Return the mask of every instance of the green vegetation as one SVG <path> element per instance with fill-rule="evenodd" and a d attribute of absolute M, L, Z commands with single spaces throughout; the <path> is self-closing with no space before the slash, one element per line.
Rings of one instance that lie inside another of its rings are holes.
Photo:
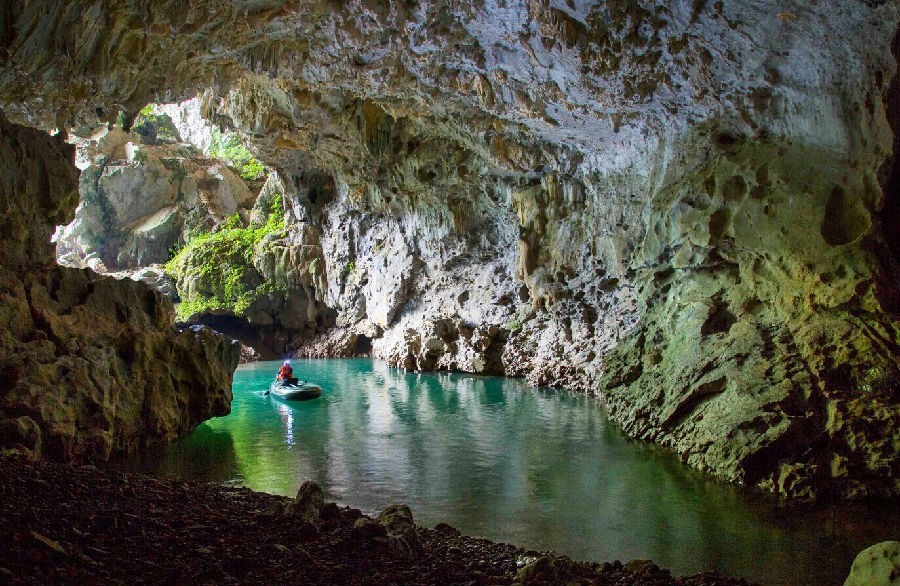
<path fill-rule="evenodd" d="M 169 261 L 175 258 L 181 251 L 184 247 L 184 243 L 180 240 L 178 240 L 171 245 L 168 249 L 168 257 Z"/>
<path fill-rule="evenodd" d="M 241 218 L 239 213 L 236 212 L 223 223 L 221 227 L 224 230 L 235 230 L 239 229 L 243 227 L 243 222 Z"/>
<path fill-rule="evenodd" d="M 167 114 L 155 114 L 155 104 L 151 103 L 142 108 L 134 120 L 132 130 L 144 137 L 151 144 L 159 142 L 173 144 L 180 142 L 181 139 L 175 126 L 172 120 Z"/>
<path fill-rule="evenodd" d="M 225 310 L 240 316 L 261 295 L 275 291 L 277 287 L 269 283 L 265 283 L 253 265 L 254 250 L 263 239 L 270 235 L 280 235 L 284 233 L 284 216 L 280 198 L 272 198 L 278 201 L 277 210 L 273 209 L 264 225 L 244 227 L 238 213 L 231 217 L 214 231 L 193 236 L 166 265 L 166 273 L 182 286 L 187 280 L 189 294 L 182 293 L 182 301 L 176 306 L 177 320 L 186 320 L 190 315 L 215 310 Z"/>
<path fill-rule="evenodd" d="M 243 179 L 248 180 L 260 179 L 264 176 L 265 170 L 261 162 L 255 159 L 236 133 L 225 133 L 215 130 L 212 135 L 208 154 L 226 161 Z"/>

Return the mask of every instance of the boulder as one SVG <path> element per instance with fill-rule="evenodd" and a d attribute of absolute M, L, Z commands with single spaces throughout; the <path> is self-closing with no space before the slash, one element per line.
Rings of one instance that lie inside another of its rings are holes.
<path fill-rule="evenodd" d="M 860 552 L 854 560 L 849 574 L 843 586 L 900 586 L 900 541 L 886 541 L 874 545 Z"/>
<path fill-rule="evenodd" d="M 324 506 L 324 497 L 321 489 L 317 483 L 310 481 L 306 481 L 300 487 L 293 503 L 293 514 L 306 522 L 314 524 L 318 523 Z"/>
<path fill-rule="evenodd" d="M 363 517 L 356 520 L 351 531 L 352 538 L 361 541 L 368 541 L 380 537 L 387 537 L 387 531 L 385 526 L 367 517 Z"/>
<path fill-rule="evenodd" d="M 412 557 L 421 557 L 424 553 L 424 549 L 418 536 L 410 509 L 405 505 L 397 504 L 389 507 L 382 511 L 376 519 L 377 523 L 384 527 L 391 547 L 399 554 Z"/>
<path fill-rule="evenodd" d="M 573 563 L 566 558 L 559 558 L 551 556 L 541 556 L 522 567 L 518 572 L 515 578 L 516 582 L 526 586 L 531 585 L 563 586 L 569 583 L 574 574 L 571 567 Z"/>

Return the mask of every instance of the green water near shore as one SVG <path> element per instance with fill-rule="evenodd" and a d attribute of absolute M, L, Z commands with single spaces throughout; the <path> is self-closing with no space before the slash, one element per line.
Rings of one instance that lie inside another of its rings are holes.
<path fill-rule="evenodd" d="M 322 486 L 327 499 L 374 514 L 393 503 L 409 504 L 418 523 L 427 526 L 447 522 L 465 533 L 538 550 L 551 549 L 577 559 L 601 561 L 649 559 L 679 575 L 714 570 L 768 584 L 841 584 L 856 552 L 878 541 L 900 538 L 900 516 L 895 511 L 858 506 L 787 512 L 765 499 L 722 484 L 689 469 L 667 452 L 626 438 L 607 421 L 602 405 L 593 398 L 529 386 L 522 380 L 454 374 L 408 374 L 368 359 L 292 361 L 297 376 L 323 386 L 323 397 L 310 401 L 286 403 L 265 394 L 279 363 L 265 362 L 241 366 L 235 374 L 232 415 L 207 421 L 187 437 L 156 453 L 142 455 L 129 464 L 129 468 L 192 479 L 244 485 L 256 490 L 293 496 L 303 480 L 314 480 Z"/>

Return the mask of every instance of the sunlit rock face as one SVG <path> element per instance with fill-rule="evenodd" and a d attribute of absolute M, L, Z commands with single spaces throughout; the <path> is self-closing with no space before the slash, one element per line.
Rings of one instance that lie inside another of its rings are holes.
<path fill-rule="evenodd" d="M 308 294 L 337 311 L 337 327 L 300 350 L 336 354 L 353 352 L 363 341 L 394 365 L 415 369 L 442 368 L 521 375 L 536 383 L 561 385 L 601 394 L 626 432 L 672 447 L 687 463 L 725 478 L 794 496 L 900 494 L 897 270 L 884 236 L 884 212 L 898 207 L 885 199 L 883 166 L 891 154 L 893 136 L 886 116 L 885 93 L 896 71 L 890 47 L 899 20 L 896 3 L 854 1 L 803 6 L 789 12 L 779 2 L 513 2 L 455 3 L 195 2 L 182 11 L 160 2 L 135 5 L 28 3 L 6 9 L 0 100 L 10 117 L 47 128 L 75 126 L 139 109 L 147 102 L 178 101 L 201 93 L 203 116 L 237 128 L 284 181 L 290 203 L 288 216 L 304 246 L 321 247 L 323 263 L 298 253 L 294 270 L 307 275 Z"/>
<path fill-rule="evenodd" d="M 80 203 L 73 221 L 59 230 L 54 238 L 61 263 L 78 268 L 89 267 L 98 272 L 127 270 L 166 262 L 172 255 L 172 249 L 184 241 L 188 234 L 209 229 L 241 211 L 248 213 L 255 197 L 246 184 L 220 160 L 204 156 L 188 144 L 143 143 L 138 133 L 125 133 L 119 128 L 101 126 L 85 137 L 74 137 L 79 153 L 77 164 L 81 171 L 79 187 Z"/>
<path fill-rule="evenodd" d="M 178 332 L 172 328 L 174 312 L 170 301 L 141 283 L 103 278 L 91 271 L 57 267 L 50 237 L 54 226 L 70 219 L 78 198 L 72 147 L 37 130 L 14 125 L 0 117 L 0 199 L 3 254 L 0 263 L 0 445 L 36 456 L 72 460 L 108 459 L 111 455 L 135 450 L 138 446 L 183 434 L 207 418 L 230 412 L 231 377 L 238 360 L 238 343 L 203 328 Z"/>

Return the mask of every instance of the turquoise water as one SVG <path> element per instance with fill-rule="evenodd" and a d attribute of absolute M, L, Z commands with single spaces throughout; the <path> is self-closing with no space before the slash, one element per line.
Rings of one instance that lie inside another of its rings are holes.
<path fill-rule="evenodd" d="M 321 484 L 327 499 L 374 514 L 393 503 L 408 503 L 417 522 L 429 527 L 444 521 L 469 534 L 538 550 L 552 549 L 578 559 L 601 561 L 651 559 L 679 575 L 714 570 L 771 584 L 841 584 L 857 551 L 877 541 L 900 538 L 900 516 L 891 511 L 876 511 L 859 507 L 789 513 L 684 467 L 669 453 L 628 439 L 607 422 L 602 406 L 593 398 L 530 387 L 522 380 L 451 374 L 408 374 L 367 359 L 293 361 L 296 376 L 323 386 L 323 397 L 310 401 L 286 403 L 264 394 L 278 367 L 277 361 L 244 365 L 235 372 L 232 415 L 207 422 L 186 438 L 130 464 L 147 472 L 247 486 L 256 490 L 293 496 L 301 482 L 311 479 Z"/>

